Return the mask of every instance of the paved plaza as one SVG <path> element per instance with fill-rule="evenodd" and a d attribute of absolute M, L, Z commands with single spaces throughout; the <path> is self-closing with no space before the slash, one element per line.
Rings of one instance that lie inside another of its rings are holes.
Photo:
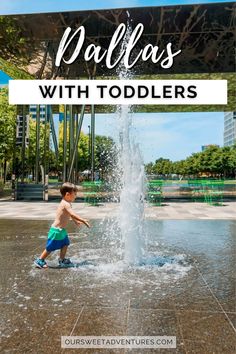
<path fill-rule="evenodd" d="M 147 219 L 164 220 L 166 219 L 181 220 L 185 219 L 190 220 L 198 219 L 202 220 L 206 219 L 236 219 L 236 202 L 227 202 L 222 206 L 212 206 L 205 203 L 165 203 L 161 206 L 146 206 L 145 211 L 145 215 Z M 5 219 L 18 219 L 49 220 L 54 218 L 56 209 L 58 205 L 58 202 L 28 202 L 0 201 L 0 218 Z M 118 203 L 104 203 L 94 206 L 83 203 L 73 203 L 73 209 L 83 217 L 91 219 L 101 219 L 107 217 L 112 217 L 118 215 L 119 205 Z"/>

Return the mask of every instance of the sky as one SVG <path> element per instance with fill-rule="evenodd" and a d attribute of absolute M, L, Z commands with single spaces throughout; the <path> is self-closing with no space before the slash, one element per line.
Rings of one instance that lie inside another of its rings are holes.
<path fill-rule="evenodd" d="M 195 152 L 201 151 L 202 145 L 214 144 L 223 145 L 223 136 L 224 114 L 220 112 L 191 112 L 187 113 L 137 113 L 132 115 L 132 121 L 131 136 L 134 141 L 139 144 L 142 155 L 145 163 L 153 162 L 160 157 L 167 158 L 176 161 L 183 159 Z M 118 128 L 118 116 L 115 114 L 96 114 L 96 133 L 99 134 L 113 137 L 116 141 L 119 139 Z M 88 134 L 88 125 L 90 125 L 90 119 L 88 115 L 84 119 L 82 130 Z"/>
<path fill-rule="evenodd" d="M 142 113 L 133 115 L 133 119 L 132 134 L 140 146 L 145 163 L 156 160 L 160 157 L 169 158 L 174 161 L 183 159 L 195 152 L 201 151 L 201 145 L 214 144 L 223 145 L 223 132 L 224 114 L 219 112 L 211 113 L 190 113 Z M 54 12 L 72 10 L 83 10 L 128 7 L 151 6 L 203 3 L 207 3 L 228 2 L 223 0 L 195 0 L 191 1 L 187 0 L 98 0 L 83 1 L 75 0 L 43 0 L 39 1 L 25 0 L 0 0 L 0 15 L 9 14 L 41 12 Z M 96 134 L 111 136 L 116 140 L 118 139 L 117 132 L 117 116 L 113 114 L 98 114 L 96 117 Z M 89 117 L 85 116 L 82 130 L 88 134 Z M 0 84 L 7 82 L 6 77 L 0 73 Z"/>
<path fill-rule="evenodd" d="M 0 14 L 13 14 L 22 13 L 45 12 L 53 12 L 71 10 L 82 10 L 97 9 L 116 8 L 129 7 L 152 6 L 175 5 L 182 4 L 209 3 L 228 2 L 224 0 L 98 0 L 91 0 L 87 1 L 75 0 L 42 0 L 38 1 L 28 0 L 0 0 Z"/>
<path fill-rule="evenodd" d="M 0 85 L 4 85 L 8 84 L 9 78 L 9 76 L 4 73 L 5 72 L 0 71 Z"/>

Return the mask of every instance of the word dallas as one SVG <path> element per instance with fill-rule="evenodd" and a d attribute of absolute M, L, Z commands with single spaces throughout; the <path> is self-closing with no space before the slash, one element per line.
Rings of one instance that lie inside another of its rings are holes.
<path fill-rule="evenodd" d="M 150 60 L 155 64 L 159 62 L 162 68 L 165 69 L 171 68 L 173 64 L 173 58 L 181 53 L 181 49 L 176 52 L 172 52 L 172 44 L 168 43 L 165 50 L 160 51 L 159 46 L 154 46 L 151 44 L 146 45 L 143 49 L 140 50 L 135 59 L 131 61 L 130 57 L 133 50 L 137 44 L 143 33 L 144 27 L 142 23 L 139 23 L 132 32 L 128 41 L 127 45 L 119 54 L 119 56 L 114 59 L 112 58 L 114 51 L 121 43 L 126 33 L 127 29 L 126 24 L 121 23 L 114 33 L 109 44 L 108 49 L 102 52 L 102 48 L 100 46 L 93 44 L 88 45 L 85 51 L 83 47 L 86 34 L 84 26 L 77 28 L 74 33 L 70 36 L 72 30 L 69 26 L 65 31 L 59 45 L 56 57 L 55 66 L 60 67 L 62 59 L 65 64 L 72 64 L 78 57 L 82 49 L 83 48 L 85 61 L 89 61 L 93 59 L 95 63 L 99 63 L 105 59 L 107 68 L 112 69 L 117 66 L 123 57 L 124 64 L 127 69 L 132 68 L 136 63 L 141 58 L 144 62 Z M 73 53 L 69 59 L 64 58 L 65 53 L 69 47 L 77 39 L 77 43 L 73 52 Z"/>

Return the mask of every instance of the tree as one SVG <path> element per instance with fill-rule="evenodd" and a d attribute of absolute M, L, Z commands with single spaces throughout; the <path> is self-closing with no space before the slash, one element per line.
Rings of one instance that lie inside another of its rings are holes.
<path fill-rule="evenodd" d="M 81 131 L 79 140 L 78 145 L 78 171 L 82 171 L 89 168 L 89 137 Z M 62 170 L 63 162 L 63 122 L 61 122 L 59 126 L 59 165 Z M 69 161 L 69 127 L 67 127 L 67 161 Z"/>
<path fill-rule="evenodd" d="M 229 162 L 230 174 L 232 177 L 236 177 L 236 143 L 231 149 L 230 153 Z"/>
<path fill-rule="evenodd" d="M 117 149 L 114 141 L 111 137 L 101 136 L 96 136 L 95 139 L 95 169 L 100 172 L 100 178 L 103 179 L 114 170 L 117 160 Z"/>
<path fill-rule="evenodd" d="M 202 152 L 194 153 L 190 156 L 185 159 L 180 161 L 172 162 L 168 159 L 160 158 L 156 160 L 155 164 L 150 163 L 146 165 L 146 171 L 150 171 L 155 174 L 160 175 L 167 175 L 171 173 L 174 173 L 180 176 L 197 177 L 207 174 L 207 175 L 215 177 L 235 177 L 236 173 L 236 144 L 231 147 L 227 147 L 209 146 L 206 150 Z"/>
<path fill-rule="evenodd" d="M 173 173 L 178 175 L 179 176 L 183 176 L 187 174 L 186 162 L 185 160 L 181 160 L 179 161 L 173 162 Z"/>
<path fill-rule="evenodd" d="M 147 175 L 150 175 L 154 173 L 154 164 L 151 162 L 145 165 L 145 171 Z"/>
<path fill-rule="evenodd" d="M 48 164 L 48 168 L 49 172 L 51 171 L 55 171 L 57 167 L 55 152 L 54 152 L 50 143 L 49 142 L 49 136 L 50 132 L 49 123 L 45 123 L 40 122 L 40 135 L 39 148 L 40 152 L 39 157 L 39 164 L 43 166 L 45 165 L 45 158 Z M 26 151 L 26 167 L 29 173 L 30 173 L 34 176 L 35 165 L 36 159 L 36 121 L 30 118 L 29 123 L 29 143 L 28 147 Z M 45 140 L 45 124 L 47 124 L 46 128 L 47 128 L 46 141 Z"/>
<path fill-rule="evenodd" d="M 153 166 L 153 170 L 155 174 L 160 175 L 168 175 L 172 173 L 172 162 L 168 159 L 163 158 L 159 158 L 159 159 L 155 161 L 155 165 Z"/>
<path fill-rule="evenodd" d="M 0 92 L 0 155 L 1 173 L 1 177 L 3 177 L 5 182 L 7 167 L 10 163 L 12 158 L 14 146 L 15 137 L 16 121 L 16 106 L 9 105 L 8 100 L 8 89 L 1 89 Z"/>
<path fill-rule="evenodd" d="M 0 34 L 1 32 L 0 41 L 0 57 L 14 64 L 19 67 L 19 64 L 28 65 L 29 54 L 32 50 L 32 42 L 29 38 L 25 38 L 22 32 L 22 30 L 13 17 L 5 16 L 0 16 Z"/>

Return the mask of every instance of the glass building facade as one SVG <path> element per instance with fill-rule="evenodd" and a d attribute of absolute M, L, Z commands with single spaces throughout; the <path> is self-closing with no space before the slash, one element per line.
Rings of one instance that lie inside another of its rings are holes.
<path fill-rule="evenodd" d="M 32 119 L 36 120 L 37 114 L 37 105 L 30 105 L 29 108 L 29 112 Z M 45 122 L 46 110 L 46 109 L 45 105 L 40 105 L 40 120 L 41 122 Z"/>
<path fill-rule="evenodd" d="M 226 112 L 224 118 L 224 146 L 231 146 L 235 144 L 236 142 L 236 112 Z"/>

